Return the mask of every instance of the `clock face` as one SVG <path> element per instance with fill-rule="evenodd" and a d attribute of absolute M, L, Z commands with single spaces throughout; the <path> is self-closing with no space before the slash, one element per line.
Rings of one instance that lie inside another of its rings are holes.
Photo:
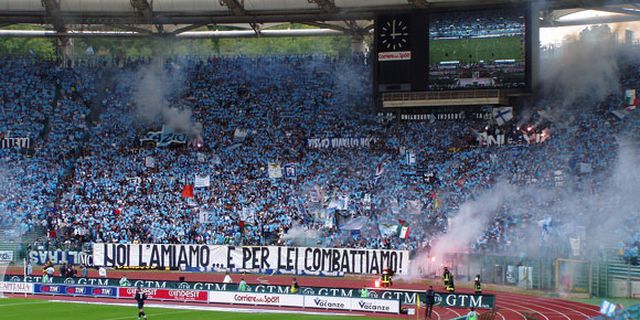
<path fill-rule="evenodd" d="M 392 18 L 385 21 L 380 25 L 379 36 L 379 43 L 381 51 L 394 51 L 407 50 L 409 46 L 409 27 L 406 19 Z"/>

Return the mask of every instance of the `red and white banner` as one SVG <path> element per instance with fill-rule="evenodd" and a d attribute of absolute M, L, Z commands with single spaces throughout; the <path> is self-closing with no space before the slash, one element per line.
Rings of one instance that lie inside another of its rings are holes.
<path fill-rule="evenodd" d="M 243 292 L 217 292 L 211 291 L 209 294 L 209 302 L 213 303 L 234 304 L 244 304 L 266 306 L 277 306 L 300 307 L 304 307 L 304 296 L 293 294 L 275 294 L 265 293 Z"/>
<path fill-rule="evenodd" d="M 166 300 L 189 301 L 199 301 L 206 302 L 208 297 L 206 291 L 191 290 L 175 289 L 161 289 L 147 288 L 143 288 L 140 290 L 146 294 L 148 299 L 157 300 Z M 133 298 L 136 292 L 136 288 L 129 287 L 125 288 L 119 288 L 119 298 Z"/>
<path fill-rule="evenodd" d="M 378 55 L 378 61 L 394 61 L 411 60 L 412 56 L 411 51 L 401 51 L 397 52 L 379 52 Z"/>
<path fill-rule="evenodd" d="M 9 293 L 28 293 L 32 294 L 34 289 L 33 284 L 34 283 L 14 282 L 0 282 L 0 292 Z"/>

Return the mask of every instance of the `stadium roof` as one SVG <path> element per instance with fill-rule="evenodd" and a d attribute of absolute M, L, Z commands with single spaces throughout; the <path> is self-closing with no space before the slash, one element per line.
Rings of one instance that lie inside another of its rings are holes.
<path fill-rule="evenodd" d="M 488 8 L 495 5 L 532 2 L 528 0 L 0 0 L 0 28 L 17 23 L 27 23 L 51 26 L 49 35 L 80 35 L 91 29 L 87 26 L 109 26 L 115 36 L 119 31 L 126 30 L 130 36 L 156 34 L 169 34 L 178 35 L 209 25 L 224 26 L 252 31 L 257 35 L 263 30 L 282 22 L 299 22 L 321 28 L 327 32 L 316 31 L 316 35 L 324 35 L 333 32 L 361 35 L 371 30 L 371 21 L 377 14 L 426 8 L 443 9 L 470 6 Z M 603 0 L 547 0 L 545 10 L 541 20 L 542 25 L 565 25 L 591 23 L 584 20 L 561 21 L 563 16 L 585 9 L 594 9 L 617 13 L 606 18 L 608 22 L 640 20 L 640 7 L 636 5 L 625 5 L 623 1 L 612 1 L 620 4 L 605 6 Z M 21 36 L 21 32 L 0 32 L 0 36 Z M 285 35 L 293 32 L 280 32 Z M 29 36 L 27 31 L 23 36 Z"/>

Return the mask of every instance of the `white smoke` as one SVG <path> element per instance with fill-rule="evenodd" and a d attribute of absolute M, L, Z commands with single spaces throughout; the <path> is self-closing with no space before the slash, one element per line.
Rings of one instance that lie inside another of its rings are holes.
<path fill-rule="evenodd" d="M 180 94 L 184 88 L 185 78 L 179 67 L 175 65 L 166 66 L 161 59 L 156 58 L 147 66 L 142 66 L 137 75 L 138 80 L 133 89 L 133 96 L 136 107 L 136 113 L 146 124 L 167 125 L 175 131 L 186 134 L 192 137 L 200 137 L 202 130 L 202 125 L 193 120 L 192 110 L 187 107 L 180 108 L 176 106 L 172 106 L 168 98 Z"/>
<path fill-rule="evenodd" d="M 294 223 L 288 231 L 280 238 L 284 241 L 289 242 L 294 245 L 299 246 L 313 246 L 317 244 L 322 238 L 319 231 L 315 230 L 309 229 L 299 224 Z"/>
<path fill-rule="evenodd" d="M 449 226 L 446 234 L 445 234 L 436 241 L 431 251 L 431 255 L 437 257 L 438 261 L 442 261 L 443 258 L 447 253 L 465 251 L 471 246 L 469 245 L 479 239 L 487 225 L 495 214 L 502 206 L 505 202 L 510 200 L 513 196 L 513 191 L 514 187 L 505 183 L 499 183 L 493 188 L 481 194 L 475 199 L 463 203 L 457 213 L 449 217 Z"/>
<path fill-rule="evenodd" d="M 615 39 L 607 26 L 596 26 L 589 30 L 568 38 L 558 52 L 542 58 L 540 68 L 540 83 L 544 99 L 551 104 L 548 111 L 552 112 L 557 118 L 561 118 L 560 114 L 572 108 L 583 108 L 585 104 L 595 105 L 605 99 L 610 93 L 619 92 L 619 55 L 620 47 L 616 45 Z"/>

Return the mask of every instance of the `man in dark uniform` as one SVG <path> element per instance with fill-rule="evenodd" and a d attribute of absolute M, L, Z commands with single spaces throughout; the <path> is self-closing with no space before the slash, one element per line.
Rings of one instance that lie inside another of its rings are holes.
<path fill-rule="evenodd" d="M 136 292 L 134 298 L 137 302 L 138 308 L 139 309 L 138 316 L 138 320 L 140 320 L 142 316 L 144 319 L 148 319 L 144 311 L 144 302 L 147 298 L 147 296 L 143 291 L 142 293 L 141 287 L 137 287 Z"/>
<path fill-rule="evenodd" d="M 476 295 L 482 294 L 481 281 L 480 276 L 481 275 L 477 274 L 474 281 L 474 291 Z"/>
<path fill-rule="evenodd" d="M 425 318 L 431 318 L 432 310 L 433 306 L 435 303 L 435 293 L 432 286 L 429 286 L 429 288 L 426 293 L 426 299 L 425 303 L 426 307 Z"/>

